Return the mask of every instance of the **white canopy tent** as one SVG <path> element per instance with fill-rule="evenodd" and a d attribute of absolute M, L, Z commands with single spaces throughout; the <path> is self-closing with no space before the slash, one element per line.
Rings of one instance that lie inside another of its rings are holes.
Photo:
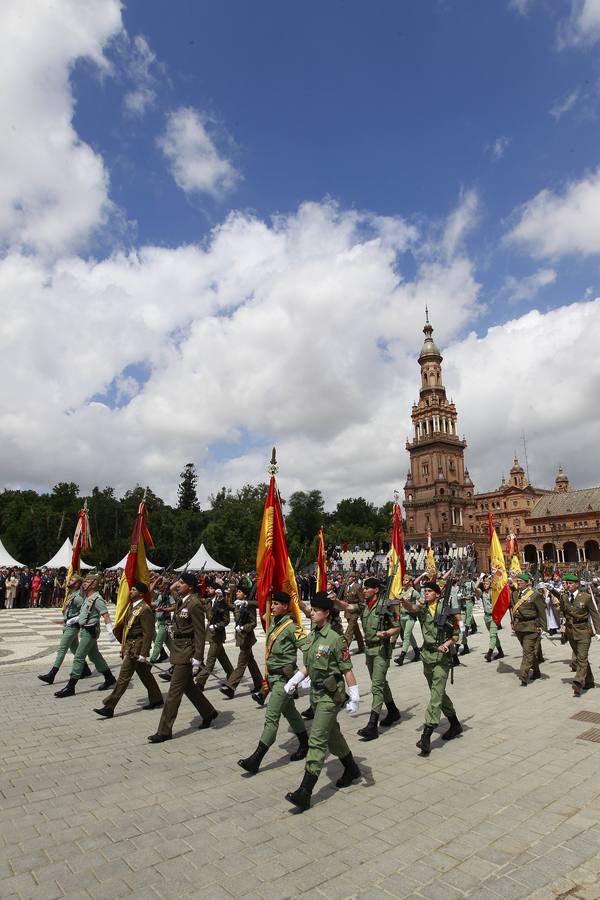
<path fill-rule="evenodd" d="M 199 570 L 225 572 L 231 570 L 214 560 L 208 553 L 204 545 L 202 543 L 199 549 L 187 564 L 176 569 L 176 571 L 201 571 Z"/>
<path fill-rule="evenodd" d="M 112 566 L 108 567 L 107 566 L 108 570 L 113 570 L 124 569 L 127 561 L 128 554 L 126 554 L 121 561 Z M 148 559 L 146 559 L 149 571 L 160 571 L 163 567 L 156 565 Z"/>
<path fill-rule="evenodd" d="M 48 568 L 58 568 L 63 567 L 67 569 L 71 563 L 73 550 L 73 546 L 71 541 L 68 537 L 61 547 L 53 557 L 49 561 L 45 563 L 43 567 Z M 82 560 L 80 560 L 80 564 L 81 570 L 89 570 L 95 567 L 87 564 Z"/>
<path fill-rule="evenodd" d="M 13 568 L 15 567 L 20 568 L 24 568 L 24 564 L 17 561 L 7 552 L 0 538 L 0 566 L 3 567 Z"/>

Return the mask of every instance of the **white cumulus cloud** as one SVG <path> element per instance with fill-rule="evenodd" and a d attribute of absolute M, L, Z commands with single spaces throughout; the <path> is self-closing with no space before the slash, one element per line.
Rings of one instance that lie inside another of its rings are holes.
<path fill-rule="evenodd" d="M 233 188 L 239 178 L 239 174 L 231 162 L 220 155 L 199 112 L 189 107 L 181 107 L 168 115 L 165 133 L 159 139 L 158 143 L 170 164 L 172 174 L 178 186 L 186 193 L 200 192 L 217 197 Z"/>

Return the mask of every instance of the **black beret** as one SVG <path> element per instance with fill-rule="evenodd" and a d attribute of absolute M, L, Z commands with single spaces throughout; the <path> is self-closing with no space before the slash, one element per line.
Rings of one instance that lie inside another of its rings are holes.
<path fill-rule="evenodd" d="M 180 580 L 184 583 L 189 586 L 193 589 L 197 589 L 198 583 L 195 574 L 192 572 L 185 572 L 180 575 Z"/>
<path fill-rule="evenodd" d="M 423 584 L 422 586 L 424 590 L 428 589 L 440 594 L 442 593 L 442 589 L 436 582 L 428 581 Z"/>
<path fill-rule="evenodd" d="M 363 587 L 370 587 L 374 588 L 381 589 L 382 585 L 378 579 L 374 577 L 367 577 L 363 583 Z"/>
<path fill-rule="evenodd" d="M 250 594 L 250 587 L 244 582 L 240 582 L 236 587 L 236 591 L 239 591 L 243 593 L 247 596 Z"/>
<path fill-rule="evenodd" d="M 148 592 L 148 587 L 143 581 L 139 580 L 132 581 L 132 587 L 137 589 L 140 593 L 144 594 Z"/>
<path fill-rule="evenodd" d="M 314 596 L 310 601 L 311 606 L 312 608 L 328 610 L 330 611 L 334 609 L 334 604 L 326 592 L 317 592 Z"/>
<path fill-rule="evenodd" d="M 288 593 L 281 591 L 274 591 L 272 596 L 272 600 L 289 605 L 291 601 L 291 597 Z"/>

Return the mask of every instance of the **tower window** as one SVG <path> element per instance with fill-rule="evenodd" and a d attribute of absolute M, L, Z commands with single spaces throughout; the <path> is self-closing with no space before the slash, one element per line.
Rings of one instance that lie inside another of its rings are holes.
<path fill-rule="evenodd" d="M 424 476 L 428 476 L 429 474 L 429 467 L 428 463 L 422 463 L 422 475 Z"/>

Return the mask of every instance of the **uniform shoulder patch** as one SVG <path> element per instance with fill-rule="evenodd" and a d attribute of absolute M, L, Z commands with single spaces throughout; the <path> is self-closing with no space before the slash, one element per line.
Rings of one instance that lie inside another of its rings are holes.
<path fill-rule="evenodd" d="M 302 627 L 298 626 L 295 630 L 294 634 L 297 641 L 298 640 L 302 640 L 306 638 L 307 634 Z"/>
<path fill-rule="evenodd" d="M 346 662 L 350 661 L 351 657 L 350 652 L 348 645 L 344 642 L 344 644 L 341 653 L 341 661 Z"/>

